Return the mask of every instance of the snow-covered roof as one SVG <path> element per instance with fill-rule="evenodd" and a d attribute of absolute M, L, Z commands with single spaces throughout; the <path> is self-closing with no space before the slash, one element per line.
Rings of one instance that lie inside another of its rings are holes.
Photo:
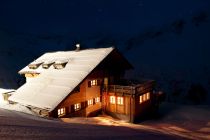
<path fill-rule="evenodd" d="M 0 88 L 0 93 L 3 94 L 1 93 L 6 93 L 15 92 L 15 89 L 6 89 Z"/>
<path fill-rule="evenodd" d="M 26 83 L 16 91 L 16 93 L 11 96 L 9 100 L 20 103 L 21 104 L 34 106 L 40 108 L 46 109 L 51 111 L 82 81 L 101 61 L 109 54 L 115 49 L 112 47 L 106 48 L 90 49 L 77 51 L 67 51 L 50 53 L 46 53 L 33 62 L 33 64 L 39 63 L 43 63 L 51 61 L 60 62 L 68 62 L 63 69 L 55 69 L 52 64 L 48 69 L 44 69 L 41 65 L 36 69 L 31 69 L 27 66 L 18 73 L 41 73 L 38 77 L 32 79 Z"/>

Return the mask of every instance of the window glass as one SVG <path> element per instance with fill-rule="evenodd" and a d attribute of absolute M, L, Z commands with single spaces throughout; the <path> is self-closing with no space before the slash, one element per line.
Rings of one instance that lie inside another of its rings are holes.
<path fill-rule="evenodd" d="M 143 94 L 143 101 L 146 101 L 146 94 Z"/>
<path fill-rule="evenodd" d="M 91 100 L 88 100 L 88 106 L 93 105 L 93 99 L 89 99 Z"/>
<path fill-rule="evenodd" d="M 110 96 L 110 102 L 111 104 L 115 104 L 115 96 Z"/>
<path fill-rule="evenodd" d="M 150 98 L 150 92 L 146 93 L 147 100 L 151 99 Z"/>
<path fill-rule="evenodd" d="M 142 103 L 143 101 L 143 99 L 142 94 L 139 98 L 139 103 Z"/>
<path fill-rule="evenodd" d="M 75 110 L 79 110 L 81 108 L 81 104 L 79 103 L 75 104 L 74 103 L 74 108 Z"/>
<path fill-rule="evenodd" d="M 117 97 L 117 104 L 119 105 L 123 105 L 123 97 Z"/>
<path fill-rule="evenodd" d="M 58 116 L 65 115 L 65 108 L 61 108 L 59 109 L 58 110 Z"/>
<path fill-rule="evenodd" d="M 88 81 L 88 87 L 97 86 L 100 84 L 100 80 L 95 79 L 93 80 Z"/>
<path fill-rule="evenodd" d="M 96 97 L 95 99 L 95 103 L 101 102 L 100 101 L 100 97 Z"/>

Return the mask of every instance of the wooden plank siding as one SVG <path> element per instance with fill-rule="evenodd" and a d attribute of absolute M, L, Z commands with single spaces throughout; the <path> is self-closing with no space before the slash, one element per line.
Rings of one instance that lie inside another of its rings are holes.
<path fill-rule="evenodd" d="M 100 85 L 98 86 L 96 86 L 88 87 L 88 81 L 92 80 L 90 79 L 86 79 L 80 84 L 80 88 L 79 92 L 71 93 L 53 112 L 53 114 L 57 117 L 83 117 L 94 116 L 94 114 L 101 110 L 101 89 Z M 57 116 L 57 110 L 61 108 L 65 108 L 66 112 L 65 115 L 59 116 Z M 81 108 L 75 111 L 74 106 L 74 105 L 78 103 L 81 105 Z M 91 99 L 92 101 L 93 99 L 93 104 L 89 106 L 88 107 L 87 101 Z M 95 100 L 98 96 L 100 98 L 100 102 L 96 103 Z"/>
<path fill-rule="evenodd" d="M 108 89 L 104 90 L 103 95 L 105 99 L 103 101 L 104 107 L 105 112 L 112 116 L 116 118 L 125 120 L 129 122 L 134 122 L 139 119 L 143 118 L 144 115 L 151 111 L 152 105 L 153 107 L 152 98 L 152 94 L 154 87 L 154 81 L 149 81 L 142 84 L 131 86 L 111 85 L 108 86 Z M 140 103 L 140 96 L 147 93 L 149 93 L 149 99 L 145 100 L 144 102 Z M 118 105 L 117 101 L 117 97 L 122 97 L 123 99 L 123 105 Z M 110 96 L 115 97 L 115 103 L 110 103 Z"/>
<path fill-rule="evenodd" d="M 112 117 L 120 119 L 129 122 L 135 122 L 143 118 L 151 111 L 154 104 L 153 101 L 153 97 L 154 81 L 147 82 L 142 84 L 130 86 L 112 85 L 104 86 L 107 87 L 102 89 L 103 84 L 104 83 L 100 82 L 100 85 L 90 87 L 88 86 L 89 81 L 94 80 L 92 77 L 88 77 L 87 79 L 83 81 L 80 85 L 80 90 L 79 92 L 71 93 L 69 97 L 67 98 L 53 111 L 54 117 L 84 117 L 95 116 L 102 111 L 107 114 L 112 116 Z M 146 101 L 140 103 L 140 97 L 147 93 L 151 93 L 149 99 L 145 100 Z M 65 115 L 60 116 L 56 115 L 58 114 L 57 110 L 61 108 L 65 108 Z M 79 110 L 75 111 L 73 105 L 77 103 L 81 103 L 81 107 Z M 118 103 L 118 97 L 120 97 L 123 99 L 123 103 L 121 104 Z M 110 102 L 110 98 L 111 96 L 115 98 L 115 102 L 113 103 Z M 93 104 L 88 106 L 88 103 L 87 105 L 88 100 L 93 100 Z M 96 97 L 100 97 L 100 102 L 96 103 L 95 100 Z M 104 80 L 102 79 L 96 79 L 102 81 Z"/>

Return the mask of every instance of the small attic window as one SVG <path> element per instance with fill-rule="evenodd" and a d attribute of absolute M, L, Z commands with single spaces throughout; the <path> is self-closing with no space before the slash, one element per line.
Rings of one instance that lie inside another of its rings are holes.
<path fill-rule="evenodd" d="M 44 62 L 33 62 L 28 65 L 29 69 L 36 69 Z"/>
<path fill-rule="evenodd" d="M 42 68 L 47 69 L 53 64 L 56 62 L 53 61 L 47 61 L 42 64 Z"/>
<path fill-rule="evenodd" d="M 55 61 L 55 63 L 53 65 L 55 69 L 61 69 L 65 68 L 65 67 L 68 62 L 67 60 L 58 60 L 60 61 Z"/>

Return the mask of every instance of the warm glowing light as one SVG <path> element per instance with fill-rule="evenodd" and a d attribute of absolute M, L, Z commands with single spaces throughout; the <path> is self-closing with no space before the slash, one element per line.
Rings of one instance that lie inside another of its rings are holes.
<path fill-rule="evenodd" d="M 143 94 L 143 101 L 146 101 L 146 94 Z"/>
<path fill-rule="evenodd" d="M 108 77 L 104 78 L 104 85 L 108 85 L 108 78 L 106 78 Z"/>
<path fill-rule="evenodd" d="M 93 99 L 89 99 L 91 100 L 88 100 L 88 106 L 93 105 Z"/>
<path fill-rule="evenodd" d="M 148 101 L 150 98 L 150 92 L 148 92 L 147 94 L 146 92 L 146 97 Z"/>
<path fill-rule="evenodd" d="M 78 103 L 74 104 L 74 110 L 77 111 L 75 110 L 80 110 L 81 106 L 81 103 Z"/>
<path fill-rule="evenodd" d="M 88 81 L 88 87 L 97 86 L 100 84 L 99 80 L 96 79 Z"/>
<path fill-rule="evenodd" d="M 80 46 L 80 44 L 76 44 L 76 47 L 79 48 Z"/>
<path fill-rule="evenodd" d="M 58 110 L 58 116 L 65 115 L 65 108 L 61 108 L 59 109 Z"/>
<path fill-rule="evenodd" d="M 100 97 L 96 97 L 95 99 L 95 103 L 101 102 L 100 101 Z"/>
<path fill-rule="evenodd" d="M 96 86 L 97 84 L 97 80 L 91 80 L 91 86 Z"/>
<path fill-rule="evenodd" d="M 119 105 L 123 105 L 123 97 L 117 97 L 117 104 Z"/>
<path fill-rule="evenodd" d="M 140 96 L 139 97 L 139 102 L 140 104 L 150 99 L 150 92 L 148 92 L 144 94 Z"/>
<path fill-rule="evenodd" d="M 111 104 L 115 104 L 115 96 L 110 96 L 110 102 Z"/>
<path fill-rule="evenodd" d="M 141 95 L 139 99 L 139 103 L 142 103 L 143 102 L 142 95 Z"/>

